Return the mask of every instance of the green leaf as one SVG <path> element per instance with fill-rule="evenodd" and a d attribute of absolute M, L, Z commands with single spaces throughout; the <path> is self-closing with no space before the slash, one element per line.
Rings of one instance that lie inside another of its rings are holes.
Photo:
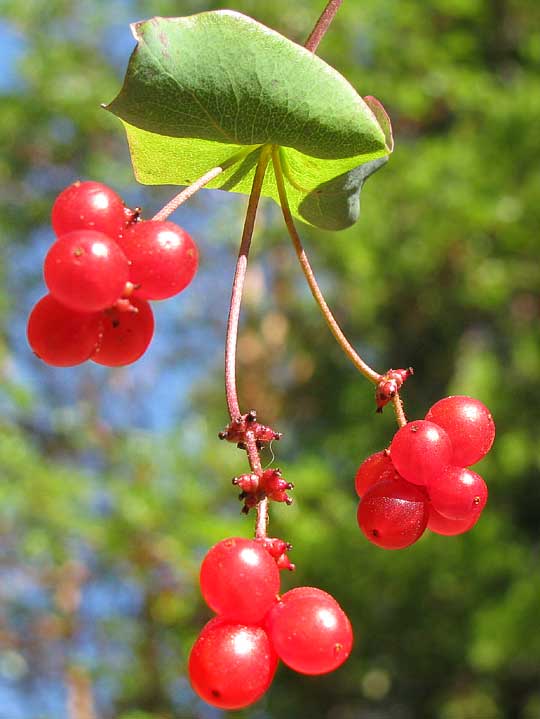
<path fill-rule="evenodd" d="M 317 226 L 333 229 L 346 228 L 358 218 L 358 197 L 363 181 L 391 151 L 391 134 L 386 114 L 378 102 L 367 104 L 340 74 L 311 52 L 248 17 L 232 11 L 215 11 L 182 18 L 155 18 L 132 26 L 138 44 L 132 55 L 122 90 L 107 108 L 124 121 L 137 180 L 146 184 L 189 184 L 215 166 L 225 166 L 225 171 L 207 186 L 249 194 L 261 146 L 267 144 L 280 145 L 291 209 L 296 216 Z M 262 194 L 279 201 L 273 172 L 268 170 Z"/>

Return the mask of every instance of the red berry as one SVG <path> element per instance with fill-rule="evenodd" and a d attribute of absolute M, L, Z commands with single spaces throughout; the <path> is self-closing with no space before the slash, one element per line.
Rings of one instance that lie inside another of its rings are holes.
<path fill-rule="evenodd" d="M 254 623 L 261 621 L 265 615 L 277 600 L 280 584 L 279 570 L 274 560 L 262 545 L 255 540 L 233 537 L 220 542 L 210 549 L 203 561 L 200 572 L 200 581 L 201 591 L 206 602 L 214 611 L 231 621 Z"/>
<path fill-rule="evenodd" d="M 399 480 L 399 475 L 392 463 L 389 453 L 383 450 L 368 457 L 360 466 L 356 474 L 355 481 L 355 486 L 357 494 L 361 497 L 377 482 L 389 479 Z"/>
<path fill-rule="evenodd" d="M 474 527 L 481 515 L 481 512 L 477 512 L 467 518 L 457 520 L 448 518 L 439 513 L 431 506 L 428 521 L 428 529 L 437 534 L 448 536 L 455 536 L 466 532 Z"/>
<path fill-rule="evenodd" d="M 174 223 L 167 221 L 143 221 L 130 225 L 118 240 L 121 247 L 130 261 L 130 281 L 135 285 L 137 295 L 143 298 L 153 300 L 162 300 L 178 294 L 192 281 L 198 267 L 198 253 L 196 245 L 190 235 Z"/>
<path fill-rule="evenodd" d="M 401 549 L 409 546 L 418 540 L 423 533 L 427 525 L 429 510 L 427 497 L 424 490 L 401 479 L 382 481 L 371 487 L 361 500 L 358 507 L 357 518 L 360 528 L 371 542 L 385 549 Z"/>
<path fill-rule="evenodd" d="M 108 366 L 121 366 L 133 363 L 143 355 L 152 339 L 154 328 L 154 319 L 150 305 L 144 300 L 131 297 L 130 302 L 135 311 L 120 309 L 115 307 L 108 309 L 101 313 L 101 330 L 98 344 L 90 359 L 96 363 Z"/>
<path fill-rule="evenodd" d="M 76 230 L 89 229 L 102 232 L 112 238 L 122 232 L 126 224 L 125 206 L 121 199 L 112 189 L 101 183 L 90 181 L 77 181 L 62 191 L 57 198 L 52 209 L 52 223 L 54 231 L 58 237 Z"/>
<path fill-rule="evenodd" d="M 89 359 L 97 344 L 100 326 L 100 313 L 83 313 L 67 308 L 50 295 L 46 295 L 35 305 L 28 319 L 27 332 L 28 341 L 34 353 L 41 359 L 48 364 L 56 366 L 71 366 L 79 364 Z"/>
<path fill-rule="evenodd" d="M 449 437 L 443 429 L 432 422 L 421 420 L 417 420 L 402 426 L 395 434 L 390 447 L 390 454 L 393 465 L 401 476 L 406 480 L 415 484 L 424 485 L 433 477 L 442 472 L 444 468 L 450 465 L 453 450 Z"/>
<path fill-rule="evenodd" d="M 258 700 L 270 686 L 278 664 L 278 658 L 266 632 L 262 627 L 231 623 L 220 617 L 215 617 L 203 628 L 191 651 L 189 659 L 189 676 L 193 688 L 202 699 L 211 704 L 222 709 L 232 710 L 248 706 Z"/>
<path fill-rule="evenodd" d="M 127 259 L 117 244 L 103 233 L 90 230 L 80 230 L 64 235 L 52 245 L 45 259 L 44 268 L 45 281 L 52 295 L 66 306 L 79 311 L 88 312 L 98 311 L 111 306 L 120 298 L 128 279 L 129 267 Z"/>
<path fill-rule="evenodd" d="M 348 618 L 334 598 L 321 590 L 311 587 L 299 587 L 284 594 L 276 605 L 269 612 L 266 623 L 271 640 L 279 657 L 291 668 L 301 673 L 313 675 L 326 673 L 334 670 L 346 660 L 350 653 L 353 641 L 352 629 Z"/>
<path fill-rule="evenodd" d="M 433 508 L 439 513 L 448 518 L 457 520 L 470 518 L 474 514 L 482 511 L 487 501 L 488 495 L 488 489 L 482 477 L 469 469 L 460 467 L 448 467 L 439 475 L 431 480 L 428 486 L 428 491 Z"/>
<path fill-rule="evenodd" d="M 450 396 L 440 400 L 431 407 L 426 416 L 426 420 L 433 422 L 442 427 L 447 433 L 452 443 L 453 449 L 452 464 L 456 466 L 470 466 L 477 462 L 485 456 L 492 446 L 495 436 L 495 426 L 492 416 L 487 407 L 477 400 L 466 396 Z"/>

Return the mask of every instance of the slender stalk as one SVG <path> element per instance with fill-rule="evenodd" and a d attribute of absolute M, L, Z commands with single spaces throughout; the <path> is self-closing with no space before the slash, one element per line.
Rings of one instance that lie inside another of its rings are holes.
<path fill-rule="evenodd" d="M 399 428 L 407 424 L 407 419 L 404 410 L 403 403 L 398 393 L 397 392 L 392 401 L 395 414 Z"/>
<path fill-rule="evenodd" d="M 240 310 L 249 253 L 257 209 L 260 197 L 265 174 L 270 157 L 270 147 L 262 146 L 250 194 L 232 288 L 229 314 L 228 318 L 225 351 L 225 385 L 227 404 L 231 421 L 237 419 L 241 414 L 239 407 L 236 382 L 236 351 Z"/>
<path fill-rule="evenodd" d="M 224 171 L 224 167 L 214 167 L 171 199 L 167 204 L 152 217 L 152 221 L 161 221 L 165 220 L 180 206 L 189 199 L 212 180 Z"/>
<path fill-rule="evenodd" d="M 313 296 L 328 326 L 338 343 L 354 365 L 369 381 L 376 383 L 381 380 L 381 375 L 364 362 L 348 341 L 328 306 L 320 289 L 304 249 L 293 220 L 288 201 L 278 147 L 274 146 L 272 150 L 273 163 L 283 216 L 297 255 L 300 264 Z"/>
<path fill-rule="evenodd" d="M 329 0 L 326 6 L 309 36 L 305 44 L 306 49 L 307 49 L 314 53 L 327 31 L 343 1 L 344 0 Z"/>
<path fill-rule="evenodd" d="M 269 503 L 266 497 L 257 504 L 257 516 L 255 530 L 255 534 L 256 538 L 261 539 L 266 538 L 269 520 L 268 505 Z M 246 449 L 251 470 L 258 475 L 262 475 L 262 468 L 259 453 L 253 432 L 248 431 L 246 434 Z"/>
<path fill-rule="evenodd" d="M 262 146 L 260 155 L 255 174 L 249 199 L 233 282 L 227 328 L 225 351 L 225 385 L 227 405 L 231 421 L 240 417 L 241 413 L 238 400 L 236 380 L 236 352 L 239 320 L 242 297 L 249 253 L 256 215 L 266 171 L 271 155 L 270 147 Z M 262 475 L 262 470 L 259 453 L 253 432 L 247 431 L 246 436 L 246 449 L 249 463 L 252 471 L 258 475 Z M 257 504 L 256 538 L 265 538 L 268 524 L 268 500 L 264 499 Z"/>

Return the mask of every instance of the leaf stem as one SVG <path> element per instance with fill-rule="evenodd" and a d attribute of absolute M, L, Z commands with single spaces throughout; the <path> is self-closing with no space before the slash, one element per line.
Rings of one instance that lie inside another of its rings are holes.
<path fill-rule="evenodd" d="M 152 217 L 152 221 L 161 221 L 165 220 L 180 206 L 189 199 L 212 180 L 224 171 L 223 167 L 218 166 L 213 168 L 206 173 L 171 199 L 167 204 Z"/>
<path fill-rule="evenodd" d="M 369 366 L 359 355 L 348 341 L 328 306 L 320 289 L 295 226 L 289 206 L 281 163 L 279 147 L 273 145 L 272 154 L 273 164 L 282 211 L 286 225 L 303 272 L 314 298 L 330 330 L 338 343 L 354 365 L 368 380 L 376 384 L 381 379 L 381 375 Z"/>
<path fill-rule="evenodd" d="M 225 387 L 228 410 L 231 421 L 239 418 L 241 414 L 238 401 L 236 381 L 236 351 L 240 310 L 249 253 L 257 209 L 259 202 L 265 174 L 271 154 L 270 146 L 262 146 L 249 198 L 240 247 L 232 287 L 227 329 L 225 351 Z"/>
<path fill-rule="evenodd" d="M 314 53 L 327 31 L 343 1 L 344 0 L 329 0 L 326 6 L 309 36 L 305 44 L 306 49 Z"/>

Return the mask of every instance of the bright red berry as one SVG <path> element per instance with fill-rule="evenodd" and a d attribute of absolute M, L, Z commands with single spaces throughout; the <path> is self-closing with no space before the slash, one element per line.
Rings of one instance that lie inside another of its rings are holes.
<path fill-rule="evenodd" d="M 416 420 L 408 423 L 400 428 L 395 434 L 390 447 L 390 454 L 393 465 L 401 476 L 406 480 L 415 484 L 424 485 L 433 477 L 439 474 L 450 464 L 453 450 L 450 440 L 444 429 L 431 422 L 423 420 Z"/>
<path fill-rule="evenodd" d="M 447 468 L 439 475 L 431 480 L 428 485 L 428 491 L 433 508 L 439 513 L 448 518 L 457 520 L 470 518 L 474 514 L 480 512 L 484 509 L 488 496 L 488 489 L 482 477 L 471 470 L 466 468 L 452 466 Z"/>
<path fill-rule="evenodd" d="M 269 612 L 266 623 L 271 640 L 279 657 L 291 668 L 301 673 L 313 675 L 327 673 L 339 667 L 348 657 L 352 648 L 353 636 L 351 625 L 347 616 L 333 597 L 321 590 L 311 587 L 299 587 L 284 594 L 279 601 Z"/>
<path fill-rule="evenodd" d="M 380 481 L 391 479 L 396 480 L 400 478 L 398 473 L 393 465 L 388 451 L 384 450 L 369 456 L 360 466 L 355 477 L 355 486 L 358 496 L 362 497 L 372 486 Z"/>
<path fill-rule="evenodd" d="M 219 708 L 229 710 L 245 707 L 257 701 L 270 686 L 278 664 L 278 658 L 265 630 L 259 626 L 250 626 L 232 623 L 220 617 L 215 617 L 203 628 L 191 651 L 189 659 L 189 676 L 193 688 L 202 699 Z"/>
<path fill-rule="evenodd" d="M 112 238 L 116 238 L 126 225 L 126 216 L 124 203 L 121 199 L 112 189 L 101 183 L 90 181 L 77 181 L 62 191 L 58 196 L 52 208 L 52 223 L 54 231 L 58 237 L 76 230 L 93 230 L 102 232 Z"/>
<path fill-rule="evenodd" d="M 136 286 L 136 294 L 140 297 L 152 300 L 162 300 L 178 294 L 192 281 L 198 266 L 198 250 L 191 236 L 180 227 L 170 221 L 142 221 L 131 224 L 117 240 L 131 263 L 129 280 Z"/>
<path fill-rule="evenodd" d="M 274 560 L 262 545 L 255 540 L 235 537 L 223 540 L 210 549 L 203 561 L 200 572 L 200 581 L 201 591 L 206 602 L 214 611 L 231 621 L 254 623 L 261 621 L 265 615 L 277 600 L 280 584 L 279 570 Z"/>
<path fill-rule="evenodd" d="M 154 329 L 154 319 L 151 307 L 144 299 L 131 298 L 130 303 L 134 311 L 128 309 L 110 308 L 101 313 L 101 330 L 97 346 L 90 359 L 96 363 L 108 366 L 121 366 L 133 363 L 143 355 L 151 341 Z"/>
<path fill-rule="evenodd" d="M 102 310 L 113 305 L 120 297 L 128 279 L 129 267 L 127 259 L 117 244 L 103 233 L 90 230 L 78 230 L 62 236 L 51 246 L 44 263 L 44 277 L 51 294 L 60 302 L 73 309 L 84 312 L 92 312 Z"/>
<path fill-rule="evenodd" d="M 358 507 L 357 518 L 360 527 L 370 542 L 386 549 L 401 549 L 409 546 L 418 540 L 423 533 L 427 524 L 429 511 L 427 495 L 422 489 L 403 480 L 386 480 L 373 485 L 361 499 Z"/>
<path fill-rule="evenodd" d="M 50 295 L 46 295 L 35 305 L 28 319 L 27 332 L 28 341 L 34 353 L 41 359 L 48 364 L 56 366 L 71 366 L 79 364 L 89 359 L 97 344 L 100 327 L 100 313 L 81 313 L 66 307 Z"/>
<path fill-rule="evenodd" d="M 461 467 L 470 466 L 477 462 L 485 456 L 492 446 L 495 436 L 495 425 L 491 414 L 485 405 L 475 399 L 465 396 L 450 396 L 440 400 L 431 407 L 426 416 L 426 420 L 433 422 L 442 427 L 447 433 L 450 438 L 453 447 L 452 464 Z"/>
<path fill-rule="evenodd" d="M 448 518 L 439 513 L 431 506 L 429 515 L 427 528 L 431 531 L 438 534 L 448 536 L 453 536 L 465 533 L 474 527 L 481 515 L 481 511 L 477 512 L 466 518 L 457 520 Z"/>

